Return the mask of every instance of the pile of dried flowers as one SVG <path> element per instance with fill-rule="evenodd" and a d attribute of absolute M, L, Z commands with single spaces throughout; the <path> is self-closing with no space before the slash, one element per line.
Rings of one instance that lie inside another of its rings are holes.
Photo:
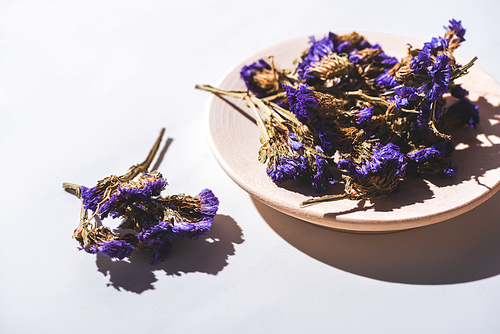
<path fill-rule="evenodd" d="M 311 187 L 319 193 L 324 192 L 329 184 L 344 182 L 344 193 L 315 198 L 302 202 L 308 204 L 342 198 L 359 199 L 388 196 L 408 174 L 453 177 L 458 169 L 449 158 L 454 148 L 450 135 L 444 133 L 465 125 L 475 129 L 479 121 L 478 108 L 467 98 L 468 92 L 454 81 L 467 73 L 477 58 L 464 65 L 458 64 L 452 54 L 464 40 L 465 31 L 460 21 L 451 19 L 443 37 L 433 38 L 420 49 L 409 46 L 405 57 L 400 60 L 386 54 L 378 44 L 373 45 L 356 32 L 341 36 L 331 33 L 319 40 L 311 37 L 311 47 L 301 55 L 294 68 L 281 70 L 271 57 L 243 67 L 240 74 L 249 91 L 229 91 L 205 85 L 195 87 L 216 94 L 244 99 L 253 110 L 258 124 L 261 144 L 258 161 L 267 164 L 267 175 L 277 184 L 289 180 L 308 179 Z M 457 100 L 450 106 L 445 108 L 445 97 L 450 95 Z M 332 173 L 333 168 L 340 172 L 342 180 L 335 179 Z"/>
<path fill-rule="evenodd" d="M 165 129 L 162 129 L 159 137 L 146 159 L 143 163 L 131 167 L 127 173 L 121 176 L 113 175 L 98 181 L 96 186 L 89 188 L 68 183 L 63 183 L 63 188 L 73 192 L 82 200 L 82 206 L 79 225 L 74 232 L 73 236 L 80 244 L 80 249 L 92 254 L 98 253 L 121 260 L 126 257 L 130 257 L 134 249 L 152 249 L 151 264 L 155 264 L 158 260 L 163 261 L 170 253 L 173 240 L 182 237 L 196 239 L 210 230 L 219 204 L 217 197 L 208 189 L 204 189 L 196 196 L 189 196 L 182 194 L 162 197 L 161 193 L 167 185 L 166 179 L 157 171 L 148 172 L 149 167 L 158 150 Z M 109 228 L 99 224 L 107 216 L 124 219 L 119 228 L 128 232 L 124 234 L 114 232 Z"/>

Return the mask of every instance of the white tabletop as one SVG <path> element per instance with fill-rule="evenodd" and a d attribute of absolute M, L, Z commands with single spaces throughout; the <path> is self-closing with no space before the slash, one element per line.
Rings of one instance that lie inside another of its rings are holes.
<path fill-rule="evenodd" d="M 467 30 L 466 41 L 456 53 L 468 58 L 478 55 L 477 64 L 500 82 L 498 31 L 500 5 L 495 1 L 415 1 L 411 2 L 391 1 L 305 1 L 301 2 L 255 1 L 12 1 L 0 2 L 0 144 L 2 188 L 0 195 L 0 222 L 3 234 L 0 246 L 0 333 L 358 333 L 500 333 L 500 217 L 499 194 L 469 212 L 448 221 L 418 229 L 391 234 L 361 235 L 327 230 L 287 216 L 253 200 L 224 173 L 209 150 L 205 132 L 205 112 L 209 94 L 194 89 L 195 84 L 216 84 L 235 63 L 257 50 L 289 38 L 330 31 L 375 31 L 426 40 L 441 34 L 451 18 L 459 19 Z M 117 262 L 77 250 L 78 243 L 71 237 L 79 218 L 79 200 L 61 189 L 63 181 L 92 186 L 99 178 L 123 172 L 144 159 L 162 127 L 167 128 L 161 148 L 164 154 L 158 169 L 170 181 L 165 194 L 196 194 L 202 189 L 211 188 L 221 202 L 211 233 L 199 240 L 177 240 L 167 261 L 151 266 L 147 255 L 135 253 L 129 261 Z"/>

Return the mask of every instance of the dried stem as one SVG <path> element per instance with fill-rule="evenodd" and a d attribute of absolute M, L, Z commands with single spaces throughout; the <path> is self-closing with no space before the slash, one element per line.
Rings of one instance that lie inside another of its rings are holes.
<path fill-rule="evenodd" d="M 159 148 L 160 144 L 165 131 L 163 127 L 157 140 L 150 151 L 144 162 L 137 165 L 132 166 L 127 173 L 120 177 L 120 180 L 125 182 L 134 179 L 139 173 L 143 173 L 147 172 Z"/>
<path fill-rule="evenodd" d="M 349 197 L 349 194 L 345 193 L 344 194 L 334 195 L 327 195 L 317 198 L 312 198 L 304 201 L 299 205 L 302 207 L 309 205 L 318 203 L 331 201 L 338 200 Z"/>

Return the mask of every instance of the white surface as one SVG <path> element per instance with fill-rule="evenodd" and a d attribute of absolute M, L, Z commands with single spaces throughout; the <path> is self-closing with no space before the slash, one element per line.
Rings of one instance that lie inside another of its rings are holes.
<path fill-rule="evenodd" d="M 500 238 L 498 194 L 474 210 L 448 221 L 412 231 L 381 235 L 355 235 L 326 230 L 283 215 L 256 202 L 227 177 L 210 153 L 204 133 L 204 113 L 209 94 L 194 90 L 194 84 L 215 84 L 231 66 L 252 52 L 288 38 L 320 32 L 353 30 L 392 33 L 424 40 L 440 34 L 450 18 L 461 19 L 467 31 L 465 44 L 457 52 L 466 58 L 478 55 L 478 64 L 499 82 L 500 66 L 497 60 L 498 2 L 490 1 L 351 2 L 240 2 L 86 1 L 1 1 L 0 6 L 0 151 L 3 179 L 0 197 L 0 222 L 3 234 L 0 250 L 0 333 L 194 333 L 249 333 L 262 332 L 315 333 L 499 333 L 500 294 Z M 130 262 L 115 263 L 80 252 L 71 235 L 78 222 L 79 202 L 61 189 L 63 181 L 91 185 L 102 177 L 121 172 L 144 158 L 162 126 L 167 128 L 165 137 L 172 139 L 159 169 L 171 183 L 166 193 L 196 194 L 205 187 L 211 188 L 222 203 L 212 232 L 204 240 L 176 242 L 171 258 L 157 266 L 150 267 L 146 256 L 133 256 Z"/>

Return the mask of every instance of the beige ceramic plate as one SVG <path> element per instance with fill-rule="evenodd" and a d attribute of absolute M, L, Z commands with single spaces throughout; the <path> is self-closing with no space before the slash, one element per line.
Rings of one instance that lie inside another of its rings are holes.
<path fill-rule="evenodd" d="M 370 233 L 395 231 L 424 226 L 455 217 L 477 206 L 493 195 L 500 188 L 500 85 L 490 76 L 475 64 L 468 75 L 457 81 L 470 91 L 469 98 L 479 106 L 481 120 L 476 130 L 465 128 L 452 136 L 457 149 L 452 155 L 452 160 L 459 168 L 456 177 L 452 180 L 437 178 L 427 181 L 410 176 L 400 186 L 399 191 L 386 198 L 362 202 L 346 199 L 300 208 L 299 204 L 312 195 L 301 185 L 290 182 L 278 187 L 267 177 L 265 166 L 257 161 L 257 153 L 260 146 L 257 127 L 252 120 L 251 112 L 241 101 L 230 98 L 222 99 L 216 96 L 211 96 L 208 108 L 208 138 L 214 155 L 227 174 L 241 187 L 256 199 L 284 213 L 309 222 L 330 228 L 348 231 Z M 231 90 L 246 90 L 239 76 L 241 68 L 263 57 L 274 56 L 276 63 L 283 68 L 289 68 L 296 57 L 309 47 L 309 37 L 305 36 L 277 44 L 256 53 L 235 66 L 218 84 L 219 88 Z M 409 42 L 415 47 L 422 47 L 422 42 L 397 36 L 374 33 L 362 33 L 372 44 L 379 43 L 387 54 L 402 58 Z M 458 59 L 463 65 L 466 59 Z M 331 191 L 343 191 L 335 188 Z"/>

